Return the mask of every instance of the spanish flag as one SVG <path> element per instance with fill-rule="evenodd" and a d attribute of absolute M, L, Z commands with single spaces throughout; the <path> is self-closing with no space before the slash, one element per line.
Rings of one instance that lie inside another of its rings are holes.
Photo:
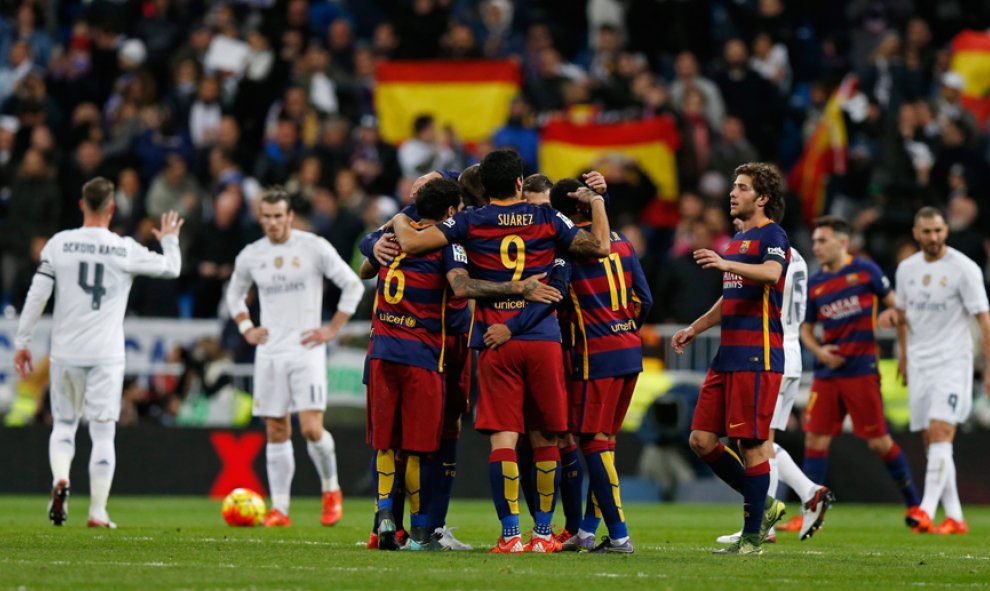
<path fill-rule="evenodd" d="M 567 177 L 575 177 L 581 172 L 592 167 L 597 160 L 616 154 L 635 160 L 656 186 L 660 195 L 666 199 L 676 200 L 679 192 L 675 153 L 680 143 L 680 136 L 672 120 L 666 116 L 646 120 L 611 124 L 595 124 L 581 125 L 565 120 L 553 120 L 543 127 L 540 133 L 539 158 L 541 172 L 555 180 Z"/>
<path fill-rule="evenodd" d="M 962 94 L 963 103 L 973 114 L 979 124 L 981 129 L 985 129 L 987 120 L 990 116 L 990 70 L 990 33 L 980 31 L 964 30 L 957 35 L 951 43 L 952 53 L 950 69 L 961 75 L 965 83 Z"/>
<path fill-rule="evenodd" d="M 827 180 L 832 175 L 845 175 L 848 140 L 842 109 L 843 105 L 856 92 L 857 78 L 848 74 L 831 96 L 820 119 L 806 145 L 803 154 L 791 170 L 788 180 L 789 188 L 801 198 L 804 218 L 810 224 L 813 219 L 823 214 L 825 205 Z"/>
<path fill-rule="evenodd" d="M 518 64 L 507 60 L 467 60 L 463 61 L 390 61 L 379 64 L 376 70 L 376 82 L 374 100 L 383 139 L 389 142 L 398 143 L 412 136 L 414 119 L 423 114 L 432 114 L 440 127 L 451 125 L 463 141 L 472 142 L 487 139 L 507 121 L 511 99 L 519 92 L 521 80 Z"/>

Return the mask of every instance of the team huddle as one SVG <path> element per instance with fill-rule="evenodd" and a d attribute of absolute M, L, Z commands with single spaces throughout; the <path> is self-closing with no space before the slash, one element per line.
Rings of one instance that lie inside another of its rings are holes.
<path fill-rule="evenodd" d="M 542 174 L 524 178 L 521 158 L 513 150 L 496 150 L 462 173 L 431 173 L 413 185 L 415 202 L 361 241 L 361 278 L 377 278 L 365 379 L 367 394 L 366 432 L 377 505 L 368 547 L 386 550 L 470 550 L 446 526 L 462 419 L 474 410 L 474 428 L 490 437 L 488 469 L 492 498 L 501 529 L 491 553 L 552 552 L 632 553 L 634 548 L 624 514 L 615 463 L 616 439 L 644 365 L 640 329 L 653 302 L 633 244 L 609 226 L 607 182 L 597 171 L 553 183 Z M 783 215 L 783 182 L 773 165 L 749 162 L 737 167 L 729 204 L 738 231 L 722 254 L 706 248 L 693 253 L 698 265 L 723 272 L 723 296 L 710 310 L 670 339 L 678 354 L 706 329 L 720 326 L 720 346 L 702 386 L 691 428 L 690 446 L 708 467 L 743 497 L 743 528 L 719 539 L 722 554 L 757 554 L 783 530 L 796 530 L 804 541 L 820 529 L 836 495 L 826 487 L 829 445 L 849 415 L 854 431 L 879 456 L 904 497 L 907 525 L 917 532 L 966 533 L 951 451 L 957 425 L 967 419 L 972 401 L 973 353 L 969 319 L 976 317 L 984 344 L 990 344 L 990 309 L 979 268 L 945 243 L 948 228 L 940 212 L 926 207 L 916 214 L 914 236 L 923 249 L 897 267 L 896 292 L 875 262 L 849 255 L 850 224 L 834 216 L 816 219 L 812 246 L 821 270 L 809 277 L 807 265 L 778 224 Z M 294 228 L 291 202 L 286 191 L 274 187 L 261 199 L 259 218 L 265 235 L 240 253 L 225 298 L 244 340 L 256 346 L 253 413 L 265 421 L 267 471 L 272 503 L 265 526 L 290 526 L 289 493 L 295 469 L 290 416 L 295 413 L 323 487 L 322 524 L 335 525 L 343 515 L 334 441 L 322 422 L 326 403 L 326 345 L 355 312 L 364 289 L 360 280 L 325 239 Z M 92 448 L 90 527 L 116 527 L 105 509 L 115 466 L 114 438 L 124 371 L 122 319 L 133 275 L 177 276 L 181 265 L 177 238 L 183 220 L 168 213 L 158 234 L 165 254 L 157 254 L 107 230 L 114 209 L 112 184 L 98 177 L 83 187 L 84 227 L 57 234 L 44 250 L 17 331 L 15 367 L 22 377 L 31 369 L 30 339 L 50 295 L 57 289 L 51 358 L 53 428 L 49 448 L 54 483 L 48 516 L 57 526 L 66 521 L 74 437 L 81 417 L 89 421 Z M 912 431 L 921 431 L 928 449 L 923 498 L 919 495 L 904 454 L 888 433 L 880 390 L 876 326 L 897 327 L 900 374 L 908 381 Z M 805 450 L 802 469 L 772 437 L 787 426 L 802 374 L 800 342 L 816 357 L 810 398 L 804 410 Z M 324 327 L 320 315 L 324 277 L 343 292 L 336 313 Z M 781 481 L 801 499 L 800 513 L 784 524 L 785 505 L 774 497 Z M 261 309 L 260 326 L 253 325 L 245 299 L 255 284 Z M 520 520 L 520 493 L 534 521 L 527 541 Z M 559 500 L 565 527 L 556 533 L 550 525 Z M 470 407 L 473 377 L 477 379 L 476 409 Z M 936 335 L 951 335 L 952 351 Z M 608 533 L 595 543 L 602 520 Z M 946 518 L 933 522 L 940 503 Z"/>

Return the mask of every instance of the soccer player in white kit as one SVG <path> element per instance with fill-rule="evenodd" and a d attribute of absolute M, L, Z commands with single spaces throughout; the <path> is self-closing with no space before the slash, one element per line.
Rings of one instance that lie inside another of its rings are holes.
<path fill-rule="evenodd" d="M 800 383 L 802 364 L 800 340 L 800 328 L 806 312 L 808 272 L 807 263 L 796 249 L 791 246 L 789 266 L 786 272 L 781 315 L 785 363 L 783 376 L 771 424 L 770 439 L 773 440 L 775 430 L 786 430 Z M 786 449 L 773 442 L 773 452 L 769 461 L 771 469 L 769 494 L 775 497 L 779 480 L 788 485 L 802 500 L 802 515 L 794 517 L 789 523 L 775 528 L 787 531 L 799 531 L 801 541 L 810 538 L 820 527 L 827 509 L 834 501 L 834 495 L 828 488 L 817 484 L 810 480 L 796 464 Z M 732 534 L 721 536 L 715 541 L 724 544 L 733 544 L 737 542 L 742 530 Z M 776 541 L 776 532 L 772 529 L 767 541 Z"/>
<path fill-rule="evenodd" d="M 92 447 L 89 466 L 91 499 L 87 526 L 116 528 L 106 508 L 116 463 L 114 441 L 116 422 L 120 416 L 125 359 L 123 320 L 134 275 L 175 278 L 180 274 L 181 260 L 178 237 L 183 221 L 175 212 L 162 215 L 161 230 L 153 230 L 155 237 L 161 242 L 164 254 L 152 252 L 129 237 L 121 237 L 107 229 L 115 210 L 113 182 L 98 176 L 83 186 L 80 204 L 84 218 L 83 227 L 56 233 L 44 248 L 21 315 L 15 340 L 14 366 L 22 380 L 32 369 L 32 354 L 29 348 L 36 325 L 53 291 L 56 295 L 50 354 L 51 401 L 53 425 L 49 448 L 53 487 L 48 516 L 55 525 L 62 525 L 68 516 L 69 474 L 75 451 L 75 436 L 81 417 L 88 421 Z"/>
<path fill-rule="evenodd" d="M 235 267 L 226 295 L 227 306 L 247 342 L 256 346 L 253 415 L 265 418 L 267 436 L 266 459 L 272 506 L 263 523 L 268 527 L 289 526 L 289 497 L 295 462 L 291 441 L 291 413 L 298 413 L 301 430 L 321 481 L 323 501 L 321 523 L 328 526 L 335 524 L 342 516 L 342 495 L 338 481 L 334 439 L 324 427 L 327 385 L 326 343 L 334 338 L 356 309 L 364 290 L 363 284 L 328 241 L 314 234 L 292 228 L 294 215 L 288 194 L 279 186 L 268 190 L 260 202 L 260 221 L 266 236 L 244 248 L 235 260 Z M 336 312 L 327 326 L 320 326 L 324 278 L 330 279 L 342 292 Z M 257 286 L 261 311 L 261 326 L 253 326 L 245 300 L 252 283 Z"/>
<path fill-rule="evenodd" d="M 990 309 L 981 271 L 972 260 L 946 244 L 948 229 L 943 215 L 936 208 L 924 207 L 915 215 L 913 234 L 922 250 L 901 262 L 896 271 L 896 306 L 900 320 L 898 338 L 900 347 L 899 372 L 906 379 L 909 391 L 910 427 L 912 431 L 921 431 L 927 450 L 927 466 L 921 512 L 913 522 L 915 532 L 959 534 L 968 532 L 957 490 L 953 446 L 957 425 L 967 420 L 972 404 L 973 349 L 969 316 L 974 316 L 978 322 L 988 369 L 984 371 L 984 391 L 990 393 Z M 932 521 L 940 500 L 945 513 L 945 520 L 936 527 Z"/>

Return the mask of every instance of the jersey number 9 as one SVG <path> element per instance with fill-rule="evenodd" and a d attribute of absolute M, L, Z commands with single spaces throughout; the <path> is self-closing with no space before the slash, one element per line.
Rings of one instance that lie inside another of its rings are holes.
<path fill-rule="evenodd" d="M 503 238 L 500 247 L 501 262 L 505 268 L 514 270 L 511 281 L 518 281 L 521 277 L 525 267 L 525 242 L 519 235 L 508 235 Z M 513 258 L 510 253 L 510 246 L 515 246 L 515 257 Z"/>

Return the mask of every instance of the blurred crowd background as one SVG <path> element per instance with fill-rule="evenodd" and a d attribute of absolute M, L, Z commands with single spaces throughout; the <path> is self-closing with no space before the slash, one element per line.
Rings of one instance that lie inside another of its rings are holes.
<path fill-rule="evenodd" d="M 826 210 L 849 217 L 855 228 L 853 250 L 877 260 L 892 278 L 896 263 L 915 249 L 909 233 L 914 210 L 925 204 L 946 209 L 952 244 L 986 268 L 990 222 L 990 144 L 981 123 L 961 105 L 962 77 L 950 69 L 949 42 L 962 30 L 990 25 L 990 1 L 964 0 L 284 0 L 104 0 L 76 1 L 0 0 L 0 286 L 7 317 L 15 315 L 24 300 L 40 251 L 54 231 L 80 225 L 79 188 L 90 177 L 104 175 L 117 183 L 115 230 L 157 249 L 151 230 L 162 213 L 175 208 L 187 219 L 182 235 L 183 271 L 180 281 L 138 280 L 131 295 L 130 313 L 142 317 L 223 318 L 221 294 L 239 249 L 261 236 L 254 209 L 262 187 L 282 183 L 294 194 L 298 225 L 326 237 L 346 259 L 359 263 L 355 242 L 408 202 L 411 182 L 426 171 L 464 168 L 495 147 L 516 147 L 530 172 L 538 172 L 538 129 L 548 121 L 580 113 L 602 122 L 668 117 L 679 131 L 677 216 L 662 223 L 647 221 L 642 212 L 664 187 L 655 187 L 632 161 L 607 157 L 594 164 L 610 182 L 612 224 L 634 239 L 656 298 L 651 322 L 689 323 L 721 295 L 720 276 L 695 266 L 690 251 L 727 244 L 731 234 L 726 205 L 735 165 L 750 160 L 773 160 L 785 174 L 795 165 L 832 92 L 849 72 L 859 76 L 859 91 L 843 108 L 848 134 L 848 170 L 829 182 Z M 519 63 L 524 80 L 503 127 L 487 140 L 468 143 L 427 117 L 417 119 L 410 139 L 397 146 L 381 140 L 374 104 L 376 66 L 384 60 L 509 58 Z M 790 194 L 784 226 L 806 258 L 811 259 L 809 234 L 796 196 Z M 234 332 L 199 357 L 249 356 Z M 337 294 L 329 287 L 325 309 L 333 311 Z"/>

